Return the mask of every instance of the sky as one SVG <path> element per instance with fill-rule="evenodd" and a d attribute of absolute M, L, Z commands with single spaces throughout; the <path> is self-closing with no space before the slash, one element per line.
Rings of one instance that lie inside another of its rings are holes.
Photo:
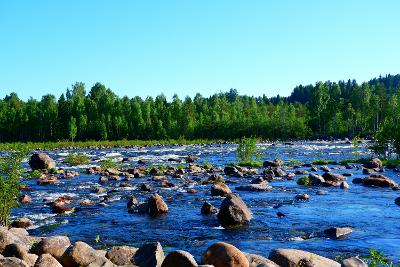
<path fill-rule="evenodd" d="M 400 0 L 371 1 L 367 0 L 268 0 L 241 1 L 233 0 L 121 0 L 117 1 L 87 0 L 49 1 L 43 0 L 21 0 L 9 1 L 0 1 L 0 98 L 15 91 L 22 100 L 31 97 L 38 99 L 49 93 L 59 96 L 76 81 L 85 82 L 87 92 L 94 83 L 101 82 L 120 96 L 155 96 L 162 93 L 170 99 L 176 92 L 181 98 L 199 93 L 205 96 L 235 88 L 242 94 L 260 96 L 264 94 L 270 97 L 275 95 L 288 96 L 296 85 L 329 80 L 333 81 L 355 79 L 360 82 L 382 75 L 400 73 L 400 33 Z"/>

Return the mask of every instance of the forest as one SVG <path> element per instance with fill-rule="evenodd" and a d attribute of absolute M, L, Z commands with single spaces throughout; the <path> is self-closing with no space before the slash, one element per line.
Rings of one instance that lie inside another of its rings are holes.
<path fill-rule="evenodd" d="M 170 102 L 162 95 L 143 99 L 139 97 L 119 97 L 103 84 L 97 83 L 89 89 L 81 82 L 77 82 L 57 99 L 53 94 L 44 95 L 40 100 L 31 98 L 24 102 L 14 92 L 0 100 L 0 142 L 26 141 L 91 140 L 106 140 L 137 139 L 144 140 L 187 139 L 232 139 L 244 136 L 252 136 L 272 140 L 282 140 L 311 138 L 376 137 L 382 147 L 391 144 L 398 147 L 400 140 L 400 75 L 387 75 L 359 84 L 354 80 L 331 82 L 318 82 L 313 85 L 297 85 L 289 97 L 269 97 L 265 95 L 257 97 L 239 95 L 236 89 L 206 97 L 196 93 L 194 98 L 188 97 L 181 99 L 175 94 Z"/>

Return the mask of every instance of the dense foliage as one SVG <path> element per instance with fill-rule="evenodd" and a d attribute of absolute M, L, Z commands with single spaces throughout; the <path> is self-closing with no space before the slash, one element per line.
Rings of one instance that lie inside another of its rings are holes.
<path fill-rule="evenodd" d="M 20 193 L 19 187 L 20 185 L 20 178 L 23 172 L 23 170 L 21 166 L 21 162 L 27 152 L 22 152 L 18 151 L 5 156 L 0 157 L 0 226 L 8 226 L 12 208 L 18 207 L 18 197 Z"/>
<path fill-rule="evenodd" d="M 102 84 L 96 83 L 87 94 L 84 83 L 76 83 L 57 99 L 52 95 L 44 95 L 40 101 L 31 99 L 22 102 L 14 92 L 0 101 L 0 142 L 26 141 L 89 140 L 112 140 L 131 139 L 154 140 L 183 138 L 188 139 L 202 138 L 207 139 L 231 139 L 246 136 L 255 136 L 268 139 L 281 139 L 317 137 L 338 137 L 373 136 L 377 131 L 381 147 L 389 142 L 398 146 L 398 138 L 392 134 L 399 131 L 399 89 L 400 75 L 393 76 L 389 75 L 359 85 L 356 81 L 319 82 L 314 85 L 300 86 L 296 87 L 290 97 L 284 98 L 278 96 L 273 98 L 240 96 L 234 88 L 227 92 L 205 97 L 198 94 L 193 98 L 187 97 L 182 101 L 176 94 L 171 101 L 167 101 L 164 95 L 160 95 L 155 98 L 125 97 L 120 98 Z"/>

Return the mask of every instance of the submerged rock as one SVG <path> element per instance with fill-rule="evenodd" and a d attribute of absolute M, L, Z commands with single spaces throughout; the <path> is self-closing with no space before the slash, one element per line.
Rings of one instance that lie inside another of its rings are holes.
<path fill-rule="evenodd" d="M 218 215 L 219 223 L 224 227 L 231 227 L 243 225 L 248 224 L 252 218 L 252 214 L 251 212 L 243 201 L 238 194 L 233 193 L 230 194 L 222 201 Z"/>
<path fill-rule="evenodd" d="M 352 228 L 348 227 L 332 227 L 325 230 L 324 229 L 324 234 L 329 237 L 335 239 L 341 239 L 350 234 L 351 232 L 352 234 Z"/>
<path fill-rule="evenodd" d="M 232 245 L 223 242 L 219 242 L 210 246 L 202 256 L 202 264 L 207 264 L 212 265 L 215 267 L 249 267 L 249 262 L 244 253 L 243 253 L 238 249 Z"/>

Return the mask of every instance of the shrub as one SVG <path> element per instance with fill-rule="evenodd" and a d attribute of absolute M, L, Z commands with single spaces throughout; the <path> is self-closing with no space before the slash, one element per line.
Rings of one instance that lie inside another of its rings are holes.
<path fill-rule="evenodd" d="M 237 158 L 239 162 L 246 162 L 251 161 L 257 156 L 256 153 L 256 147 L 257 139 L 253 137 L 249 138 L 244 137 L 240 139 L 236 152 L 237 152 Z"/>
<path fill-rule="evenodd" d="M 331 164 L 334 162 L 331 160 L 320 159 L 313 161 L 312 164 L 317 165 L 324 165 Z"/>
<path fill-rule="evenodd" d="M 115 168 L 119 167 L 121 164 L 112 160 L 113 159 L 106 159 L 102 161 L 101 160 L 100 166 L 102 169 Z"/>
<path fill-rule="evenodd" d="M 393 267 L 395 266 L 388 258 L 384 257 L 383 253 L 374 249 L 371 249 L 369 255 L 368 255 L 362 258 L 367 261 L 367 263 L 369 267 L 380 267 L 382 266 Z"/>
<path fill-rule="evenodd" d="M 20 193 L 19 187 L 20 185 L 20 178 L 23 173 L 23 170 L 21 166 L 21 162 L 26 155 L 25 151 L 18 151 L 10 154 L 6 156 L 0 157 L 0 221 L 0 225 L 4 226 L 8 226 L 12 208 L 18 207 L 18 197 Z"/>
<path fill-rule="evenodd" d="M 259 161 L 251 160 L 247 161 L 242 161 L 238 163 L 239 166 L 250 167 L 262 167 L 263 165 L 263 163 Z"/>
<path fill-rule="evenodd" d="M 302 177 L 297 180 L 297 184 L 307 186 L 311 186 L 313 185 L 311 181 L 308 176 L 304 176 Z"/>
<path fill-rule="evenodd" d="M 66 163 L 72 166 L 86 164 L 90 163 L 89 162 L 89 158 L 86 154 L 82 153 L 71 153 L 67 155 L 65 162 Z"/>

